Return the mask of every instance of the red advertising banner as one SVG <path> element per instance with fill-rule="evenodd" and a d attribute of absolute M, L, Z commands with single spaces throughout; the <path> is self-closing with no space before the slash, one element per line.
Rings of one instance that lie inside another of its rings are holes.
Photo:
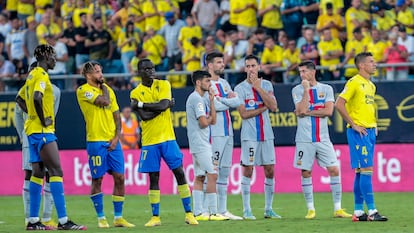
<path fill-rule="evenodd" d="M 375 157 L 375 168 L 373 179 L 375 192 L 395 192 L 414 191 L 414 181 L 409 174 L 414 168 L 414 157 L 410 156 L 414 150 L 414 144 L 381 144 L 376 146 Z M 91 178 L 85 150 L 61 150 L 60 155 L 64 173 L 65 194 L 89 194 Z M 300 171 L 293 167 L 294 147 L 275 147 L 277 162 L 275 166 L 276 192 L 301 192 Z M 2 168 L 4 176 L 0 176 L 0 195 L 21 195 L 24 175 L 21 167 L 21 151 L 1 151 L 0 156 L 0 164 L 3 164 Z M 125 160 L 126 190 L 127 194 L 147 194 L 149 180 L 147 174 L 137 173 L 137 165 L 139 158 L 139 150 L 136 151 L 124 151 Z M 340 161 L 343 192 L 352 192 L 354 174 L 350 167 L 349 156 L 349 150 L 347 145 L 339 145 L 334 147 Z M 229 183 L 229 194 L 239 194 L 241 190 L 240 179 L 241 181 L 240 148 L 235 148 Z M 314 192 L 330 192 L 329 177 L 326 170 L 315 164 L 313 172 L 313 178 Z M 177 194 L 175 179 L 171 171 L 162 162 L 160 184 L 162 194 Z M 262 167 L 256 167 L 252 180 L 252 192 L 262 193 L 264 188 L 264 176 Z M 194 179 L 193 172 L 193 166 L 191 156 L 187 149 L 183 149 L 184 157 L 184 168 L 191 187 Z M 112 191 L 113 180 L 108 174 L 103 181 L 103 192 L 109 195 Z"/>

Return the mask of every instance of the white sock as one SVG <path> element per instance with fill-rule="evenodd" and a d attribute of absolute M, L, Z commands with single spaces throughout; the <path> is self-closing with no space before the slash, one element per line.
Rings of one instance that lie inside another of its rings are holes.
<path fill-rule="evenodd" d="M 194 215 L 196 216 L 201 214 L 203 210 L 203 206 L 202 206 L 204 198 L 204 192 L 199 190 L 194 190 L 192 191 L 193 203 L 193 207 Z"/>
<path fill-rule="evenodd" d="M 368 215 L 372 215 L 376 213 L 377 211 L 378 213 L 377 209 L 372 209 L 368 210 Z"/>
<path fill-rule="evenodd" d="M 362 210 L 354 210 L 354 215 L 358 217 L 363 215 L 364 213 L 364 211 Z"/>
<path fill-rule="evenodd" d="M 218 209 L 218 213 L 224 214 L 227 210 L 227 199 L 228 181 L 228 177 L 230 172 L 230 168 L 228 167 L 222 167 L 224 168 L 219 168 L 217 183 L 216 188 L 217 186 L 217 195 L 218 199 L 217 203 Z"/>
<path fill-rule="evenodd" d="M 250 184 L 251 178 L 250 178 L 243 176 L 242 175 L 241 185 L 242 195 L 243 207 L 243 211 L 251 211 L 250 202 Z"/>
<path fill-rule="evenodd" d="M 212 214 L 217 214 L 217 197 L 216 193 L 206 193 L 205 196 L 206 201 L 207 199 L 209 213 Z"/>
<path fill-rule="evenodd" d="M 50 191 L 50 183 L 48 182 L 46 182 L 44 186 L 44 192 L 43 199 L 44 197 L 43 204 L 43 214 L 42 219 L 43 221 L 47 221 L 51 219 L 52 215 L 53 208 L 54 206 L 54 202 L 53 197 Z"/>
<path fill-rule="evenodd" d="M 24 211 L 26 220 L 28 220 L 30 216 L 30 194 L 29 189 L 30 181 L 28 180 L 24 180 L 23 190 L 22 191 L 22 195 L 24 207 Z"/>
<path fill-rule="evenodd" d="M 272 210 L 272 206 L 274 194 L 275 183 L 275 179 L 273 178 L 265 178 L 264 186 L 265 198 L 265 210 Z"/>
<path fill-rule="evenodd" d="M 303 178 L 303 176 L 301 180 L 302 186 L 302 191 L 304 195 L 305 200 L 307 205 L 308 210 L 315 210 L 314 206 L 313 191 L 312 177 L 307 178 Z"/>
<path fill-rule="evenodd" d="M 66 217 L 59 218 L 58 220 L 60 224 L 66 224 L 68 220 L 68 219 L 67 215 Z"/>
<path fill-rule="evenodd" d="M 331 176 L 330 179 L 330 186 L 332 194 L 332 196 L 334 204 L 334 210 L 336 211 L 341 209 L 341 205 L 342 191 L 341 181 L 339 176 Z"/>

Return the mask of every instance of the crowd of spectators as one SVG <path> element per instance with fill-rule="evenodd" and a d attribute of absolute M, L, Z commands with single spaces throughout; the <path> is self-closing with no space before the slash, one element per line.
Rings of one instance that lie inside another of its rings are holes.
<path fill-rule="evenodd" d="M 114 88 L 127 89 L 135 86 L 141 81 L 136 72 L 136 65 L 141 58 L 150 58 L 158 71 L 193 71 L 203 68 L 205 54 L 214 51 L 224 52 L 224 60 L 227 68 L 242 71 L 244 66 L 244 58 L 248 53 L 260 56 L 263 76 L 275 83 L 293 83 L 299 80 L 295 67 L 303 60 L 313 60 L 316 64 L 330 68 L 320 70 L 319 79 L 325 81 L 351 78 L 357 71 L 353 68 L 342 68 L 346 65 L 353 65 L 353 56 L 362 51 L 371 51 L 378 63 L 387 63 L 414 62 L 414 9 L 412 0 L 223 0 L 84 0 L 8 0 L 2 7 L 0 18 L 0 91 L 16 91 L 24 82 L 28 66 L 33 60 L 33 49 L 39 44 L 48 43 L 54 47 L 57 53 L 57 65 L 49 74 L 54 75 L 78 74 L 81 66 L 86 60 L 96 60 L 104 66 L 104 73 L 126 73 L 131 75 L 108 80 Z M 413 67 L 398 67 L 397 69 L 379 70 L 376 76 L 389 80 L 399 80 L 414 76 Z M 187 75 L 173 73 L 165 77 L 171 82 L 173 88 L 182 88 L 189 84 Z M 79 80 L 53 80 L 61 88 L 72 89 L 79 85 Z M 228 78 L 232 86 L 243 79 L 243 72 L 230 74 Z M 276 72 L 275 68 L 285 68 L 286 72 Z"/>

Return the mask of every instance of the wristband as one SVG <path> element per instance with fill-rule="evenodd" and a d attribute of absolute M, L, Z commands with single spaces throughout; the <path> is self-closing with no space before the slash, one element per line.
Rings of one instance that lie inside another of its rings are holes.
<path fill-rule="evenodd" d="M 140 101 L 137 103 L 137 107 L 139 108 L 143 108 L 144 103 Z"/>

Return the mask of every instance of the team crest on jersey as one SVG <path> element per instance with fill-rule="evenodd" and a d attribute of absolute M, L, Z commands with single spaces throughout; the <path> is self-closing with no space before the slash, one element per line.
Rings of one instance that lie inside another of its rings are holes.
<path fill-rule="evenodd" d="M 39 84 L 41 89 L 43 89 L 43 91 L 46 87 L 46 83 L 44 82 L 40 82 Z"/>
<path fill-rule="evenodd" d="M 88 99 L 92 99 L 93 95 L 93 93 L 88 91 L 86 92 L 85 93 L 85 97 Z"/>
<path fill-rule="evenodd" d="M 325 97 L 325 93 L 322 92 L 318 94 L 318 98 L 321 99 L 323 99 Z"/>
<path fill-rule="evenodd" d="M 248 99 L 248 106 L 255 106 L 255 100 L 254 99 L 250 99 L 249 101 Z"/>
<path fill-rule="evenodd" d="M 205 109 L 204 110 L 204 105 L 202 103 L 198 103 L 197 106 L 198 111 L 204 111 Z"/>

